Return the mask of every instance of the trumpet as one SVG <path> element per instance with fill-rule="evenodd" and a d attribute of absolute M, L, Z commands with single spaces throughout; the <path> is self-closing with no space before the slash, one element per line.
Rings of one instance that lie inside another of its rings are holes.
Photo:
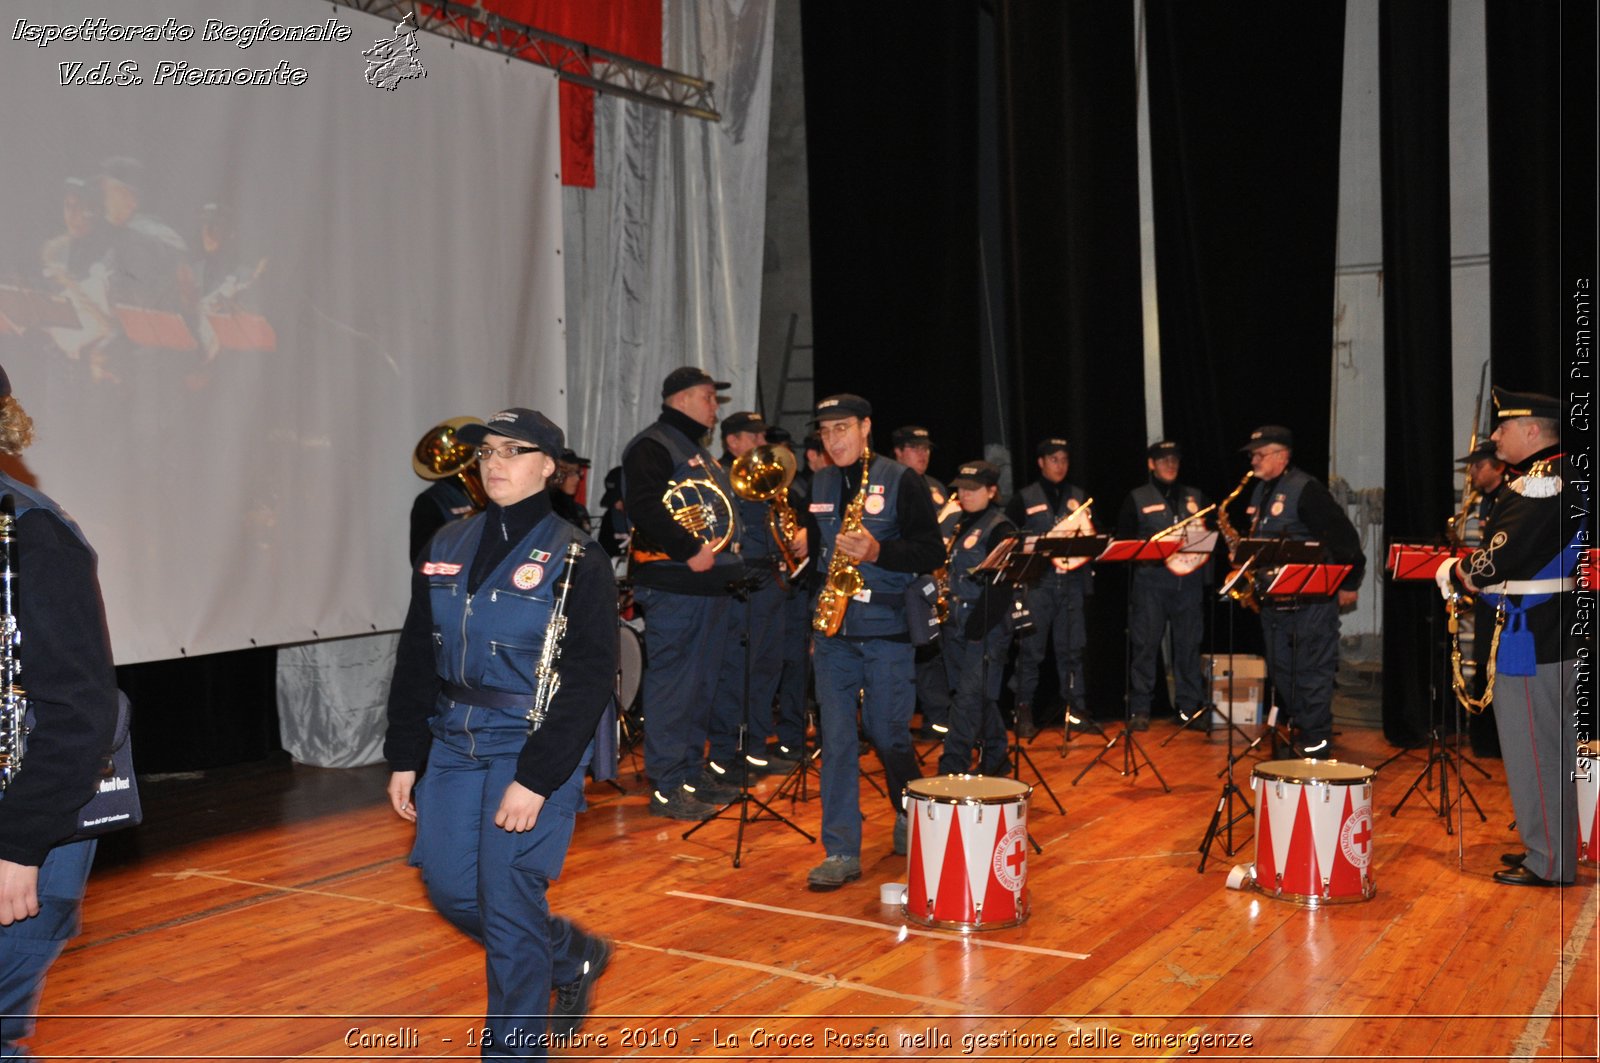
<path fill-rule="evenodd" d="M 796 474 L 797 466 L 793 453 L 785 447 L 764 444 L 733 461 L 730 472 L 730 483 L 735 494 L 744 500 L 768 503 L 768 527 L 781 556 L 787 574 L 792 577 L 803 567 L 804 561 L 796 557 L 791 544 L 800 531 L 799 519 L 787 498 L 788 488 Z"/>

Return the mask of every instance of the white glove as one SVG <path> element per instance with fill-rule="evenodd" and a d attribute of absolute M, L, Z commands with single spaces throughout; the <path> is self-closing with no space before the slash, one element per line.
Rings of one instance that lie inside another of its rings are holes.
<path fill-rule="evenodd" d="M 1452 573 L 1459 559 L 1451 558 L 1439 566 L 1434 578 L 1443 599 L 1448 601 L 1459 593 L 1452 579 Z"/>

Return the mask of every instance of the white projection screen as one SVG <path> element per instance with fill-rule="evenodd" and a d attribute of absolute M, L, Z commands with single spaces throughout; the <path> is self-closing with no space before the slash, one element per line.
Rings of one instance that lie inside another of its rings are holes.
<path fill-rule="evenodd" d="M 152 0 L 145 2 L 10 0 L 0 27 L 0 360 L 36 426 L 36 444 L 6 470 L 57 498 L 96 546 L 116 659 L 121 664 L 392 629 L 403 619 L 408 590 L 407 517 L 413 497 L 427 485 L 411 471 L 410 451 L 427 428 L 449 417 L 526 404 L 566 423 L 557 83 L 548 71 L 422 34 L 411 57 L 423 72 L 386 88 L 369 83 L 363 51 L 397 34 L 394 22 L 302 0 Z M 286 33 L 329 24 L 347 40 L 284 40 Z M 128 24 L 155 27 L 161 39 L 106 39 Z"/>

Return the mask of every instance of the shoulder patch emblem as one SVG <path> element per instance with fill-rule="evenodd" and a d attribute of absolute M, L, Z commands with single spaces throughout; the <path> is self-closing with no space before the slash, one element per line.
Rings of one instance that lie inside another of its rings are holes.
<path fill-rule="evenodd" d="M 454 575 L 459 573 L 463 566 L 459 564 L 443 562 L 431 562 L 425 562 L 421 569 L 422 575 Z"/>
<path fill-rule="evenodd" d="M 875 515 L 881 513 L 884 509 L 886 504 L 884 497 L 880 494 L 871 494 L 864 500 L 863 507 L 866 513 Z"/>
<path fill-rule="evenodd" d="M 512 581 L 517 588 L 524 590 L 530 590 L 536 588 L 542 580 L 545 569 L 539 564 L 529 562 L 519 566 L 513 574 Z"/>

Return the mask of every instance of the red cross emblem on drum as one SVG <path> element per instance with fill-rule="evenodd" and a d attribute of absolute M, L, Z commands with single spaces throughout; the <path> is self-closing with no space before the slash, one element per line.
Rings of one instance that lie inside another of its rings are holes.
<path fill-rule="evenodd" d="M 1018 925 L 1028 917 L 1026 813 L 1030 786 L 1008 778 L 951 775 L 920 779 L 908 784 L 905 802 L 909 822 L 908 875 L 904 914 L 908 921 L 923 925 L 965 930 L 984 930 Z"/>
<path fill-rule="evenodd" d="M 1270 896 L 1309 907 L 1370 899 L 1376 892 L 1371 873 L 1373 833 L 1371 768 L 1336 761 L 1288 760 L 1264 762 L 1253 769 L 1251 785 L 1257 792 L 1256 854 L 1252 872 L 1256 889 Z"/>

